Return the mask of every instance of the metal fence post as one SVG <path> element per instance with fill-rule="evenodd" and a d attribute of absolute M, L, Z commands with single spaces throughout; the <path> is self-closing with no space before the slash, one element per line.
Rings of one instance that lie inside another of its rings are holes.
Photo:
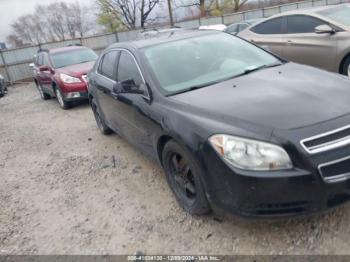
<path fill-rule="evenodd" d="M 3 52 L 4 51 L 0 50 L 0 55 L 2 62 L 3 62 L 6 75 L 7 78 L 9 83 L 11 84 L 9 85 L 13 85 L 13 83 L 11 77 L 9 73 L 8 67 L 4 57 Z"/>
<path fill-rule="evenodd" d="M 119 42 L 119 39 L 118 32 L 115 32 L 115 36 L 116 42 Z"/>

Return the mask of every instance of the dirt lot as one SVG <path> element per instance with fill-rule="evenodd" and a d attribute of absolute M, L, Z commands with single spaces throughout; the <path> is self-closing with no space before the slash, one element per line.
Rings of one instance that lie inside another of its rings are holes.
<path fill-rule="evenodd" d="M 86 103 L 67 111 L 60 110 L 56 100 L 42 101 L 33 85 L 23 85 L 9 88 L 9 94 L 0 100 L 0 172 L 1 176 L 0 189 L 0 254 L 131 254 L 141 251 L 147 254 L 332 254 L 350 254 L 350 206 L 348 205 L 324 215 L 308 218 L 283 221 L 246 221 L 236 218 L 219 220 L 213 215 L 198 218 L 189 216 L 177 205 L 167 185 L 161 169 L 138 151 L 116 135 L 102 136 L 97 129 L 91 111 Z"/>

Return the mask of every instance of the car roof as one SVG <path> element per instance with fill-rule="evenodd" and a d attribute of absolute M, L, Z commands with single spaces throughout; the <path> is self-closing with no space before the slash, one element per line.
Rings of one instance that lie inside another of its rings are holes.
<path fill-rule="evenodd" d="M 141 49 L 148 46 L 157 45 L 163 43 L 172 42 L 176 41 L 190 38 L 203 36 L 207 35 L 211 35 L 223 33 L 223 32 L 211 30 L 179 30 L 177 31 L 169 32 L 169 34 L 160 34 L 159 36 L 151 37 L 153 38 L 142 39 L 126 42 L 122 42 L 111 45 L 107 50 L 110 49 L 117 48 L 121 48 L 131 46 L 136 49 Z"/>
<path fill-rule="evenodd" d="M 76 50 L 80 49 L 84 49 L 87 47 L 81 46 L 72 46 L 74 45 L 70 46 L 64 47 L 49 49 L 45 50 L 45 49 L 39 51 L 47 52 L 51 53 L 49 54 L 60 53 L 67 52 Z"/>
<path fill-rule="evenodd" d="M 330 6 L 312 7 L 300 9 L 292 10 L 281 13 L 274 16 L 273 17 L 285 16 L 287 15 L 304 14 L 316 14 L 320 11 L 326 10 L 338 7 L 343 5 L 330 5 Z M 350 4 L 346 4 L 344 5 L 348 5 Z"/>

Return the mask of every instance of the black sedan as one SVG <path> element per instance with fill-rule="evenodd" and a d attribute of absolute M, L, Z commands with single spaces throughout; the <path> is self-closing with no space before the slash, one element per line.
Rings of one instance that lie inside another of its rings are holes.
<path fill-rule="evenodd" d="M 346 202 L 350 197 L 350 107 L 348 102 L 350 95 L 350 82 L 346 77 L 310 67 L 287 62 L 241 39 L 226 33 L 211 31 L 179 31 L 148 40 L 114 44 L 103 52 L 89 75 L 89 94 L 91 106 L 100 130 L 105 134 L 116 132 L 145 153 L 157 159 L 165 170 L 166 178 L 180 205 L 191 214 L 203 214 L 211 210 L 228 212 L 248 216 L 262 217 L 289 216 L 322 211 Z"/>

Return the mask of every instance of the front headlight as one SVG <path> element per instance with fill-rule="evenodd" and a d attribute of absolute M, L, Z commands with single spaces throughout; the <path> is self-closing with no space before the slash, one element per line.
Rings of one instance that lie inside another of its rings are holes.
<path fill-rule="evenodd" d="M 69 84 L 75 83 L 79 83 L 82 81 L 78 78 L 74 77 L 64 74 L 60 74 L 60 77 L 63 82 Z"/>
<path fill-rule="evenodd" d="M 291 169 L 293 165 L 288 155 L 284 149 L 276 145 L 264 142 L 243 138 L 227 135 L 214 135 L 208 139 L 218 154 L 235 167 L 246 170 L 261 171 L 270 171 L 287 169 Z"/>

